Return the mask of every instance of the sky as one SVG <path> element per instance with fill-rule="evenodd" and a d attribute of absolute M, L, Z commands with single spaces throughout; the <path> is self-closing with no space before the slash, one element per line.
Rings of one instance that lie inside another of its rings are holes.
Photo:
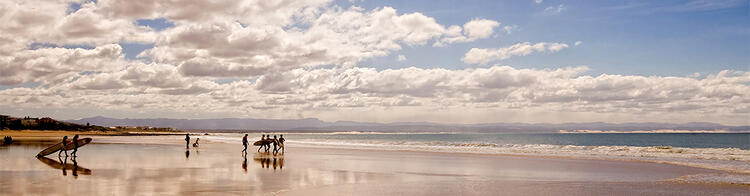
<path fill-rule="evenodd" d="M 0 112 L 0 114 L 75 119 L 96 116 L 120 118 L 256 118 L 279 119 L 316 118 L 327 121 L 480 123 L 495 122 L 553 123 L 574 122 L 712 122 L 730 125 L 750 125 L 750 0 L 698 0 L 628 1 L 482 0 L 460 1 L 433 0 L 389 1 L 350 0 L 227 0 L 223 1 L 179 0 L 82 1 L 78 0 L 0 1 Z"/>

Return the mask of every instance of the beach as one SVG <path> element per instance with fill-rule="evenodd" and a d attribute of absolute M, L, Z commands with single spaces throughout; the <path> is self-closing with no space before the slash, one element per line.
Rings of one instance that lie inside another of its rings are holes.
<path fill-rule="evenodd" d="M 174 195 L 178 194 L 201 195 L 225 194 L 240 195 L 534 195 L 742 195 L 750 191 L 750 186 L 746 184 L 705 182 L 690 180 L 696 176 L 738 175 L 724 171 L 668 164 L 633 161 L 582 159 L 534 156 L 523 156 L 393 150 L 349 149 L 288 144 L 284 154 L 257 153 L 255 147 L 249 146 L 247 156 L 242 155 L 240 142 L 234 144 L 205 137 L 198 148 L 185 149 L 183 136 L 92 136 L 95 142 L 81 148 L 75 161 L 51 155 L 46 160 L 33 157 L 47 145 L 27 143 L 0 147 L 0 195 Z M 194 134 L 193 138 L 204 136 Z"/>

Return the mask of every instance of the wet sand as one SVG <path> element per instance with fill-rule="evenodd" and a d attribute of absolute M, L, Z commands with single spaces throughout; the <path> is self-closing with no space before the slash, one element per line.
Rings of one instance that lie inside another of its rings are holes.
<path fill-rule="evenodd" d="M 242 146 L 201 140 L 203 146 L 187 150 L 178 136 L 122 136 L 114 137 L 96 136 L 93 143 L 82 148 L 76 160 L 48 156 L 49 159 L 38 159 L 33 156 L 46 145 L 13 145 L 0 147 L 0 195 L 174 195 L 178 194 L 199 195 L 227 194 L 246 195 L 743 195 L 750 191 L 750 186 L 726 184 L 686 183 L 678 181 L 683 176 L 702 174 L 722 174 L 722 171 L 663 164 L 638 162 L 465 154 L 316 148 L 288 146 L 285 155 L 274 155 L 254 152 L 257 148 L 250 147 L 246 158 L 240 152 Z"/>

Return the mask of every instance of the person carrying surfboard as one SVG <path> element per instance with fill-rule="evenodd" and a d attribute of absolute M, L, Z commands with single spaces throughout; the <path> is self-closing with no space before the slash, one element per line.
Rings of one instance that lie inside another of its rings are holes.
<path fill-rule="evenodd" d="M 284 140 L 283 135 L 280 135 L 280 137 L 278 141 L 279 141 L 280 149 L 282 150 L 282 154 L 283 154 L 285 150 L 284 145 L 285 138 Z"/>
<path fill-rule="evenodd" d="M 66 136 L 64 136 L 62 140 L 62 145 L 63 149 L 60 149 L 60 153 L 59 151 L 58 156 L 60 157 L 62 152 L 65 152 L 65 156 L 68 157 L 67 151 L 65 149 L 64 151 L 64 146 L 68 145 L 67 144 L 67 141 L 68 137 Z"/>
<path fill-rule="evenodd" d="M 273 143 L 273 153 L 276 154 L 278 152 L 277 147 L 278 140 L 277 139 L 276 135 L 274 135 L 273 140 L 270 142 Z"/>
<path fill-rule="evenodd" d="M 248 139 L 247 141 L 248 134 L 245 134 L 242 140 L 242 143 L 244 148 L 242 152 L 245 153 L 247 153 L 246 149 L 247 151 Z"/>
<path fill-rule="evenodd" d="M 201 138 L 197 138 L 194 144 L 193 143 L 193 147 L 199 147 L 199 139 Z"/>
<path fill-rule="evenodd" d="M 72 139 L 72 143 L 74 144 L 74 148 L 72 153 L 71 154 L 73 157 L 77 157 L 78 144 L 79 135 L 75 134 L 77 135 L 74 135 Z"/>

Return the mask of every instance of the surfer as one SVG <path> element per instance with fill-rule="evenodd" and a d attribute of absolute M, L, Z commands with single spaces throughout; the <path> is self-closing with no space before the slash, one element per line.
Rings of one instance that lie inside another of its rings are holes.
<path fill-rule="evenodd" d="M 68 137 L 66 136 L 64 136 L 62 140 L 62 146 L 63 148 L 61 148 L 59 153 L 58 154 L 59 158 L 60 157 L 62 152 L 65 152 L 66 157 L 68 157 L 67 151 L 64 150 L 64 147 L 67 145 L 67 141 Z"/>
<path fill-rule="evenodd" d="M 194 144 L 193 143 L 193 147 L 199 147 L 199 139 L 201 138 L 197 138 Z"/>
<path fill-rule="evenodd" d="M 185 142 L 186 140 L 186 148 L 189 148 L 189 144 L 190 140 L 189 134 L 186 133 Z"/>
<path fill-rule="evenodd" d="M 73 152 L 70 154 L 74 157 L 78 156 L 77 155 L 77 151 L 79 146 L 78 147 L 78 142 L 79 134 L 78 136 L 77 134 L 73 136 L 72 141 L 72 142 L 74 146 Z"/>
<path fill-rule="evenodd" d="M 242 137 L 242 141 L 243 147 L 244 147 L 242 151 L 243 153 L 247 153 L 247 147 L 248 143 L 247 138 L 248 134 L 245 134 L 243 138 Z"/>
<path fill-rule="evenodd" d="M 273 140 L 271 140 L 271 135 L 266 135 L 266 152 L 271 149 L 271 142 L 273 142 Z"/>
<path fill-rule="evenodd" d="M 278 140 L 277 139 L 276 135 L 274 135 L 274 137 L 272 141 L 270 142 L 273 143 L 273 151 L 275 155 L 278 152 L 277 147 Z"/>
<path fill-rule="evenodd" d="M 266 146 L 265 141 L 265 135 L 262 135 L 261 139 L 258 141 L 261 141 L 261 144 L 257 151 L 258 152 L 260 152 L 261 148 L 264 148 Z"/>
<path fill-rule="evenodd" d="M 284 144 L 285 138 L 284 140 L 283 135 L 280 135 L 280 137 L 278 141 L 279 141 L 279 144 L 282 151 L 282 155 L 283 154 L 285 150 Z"/>

